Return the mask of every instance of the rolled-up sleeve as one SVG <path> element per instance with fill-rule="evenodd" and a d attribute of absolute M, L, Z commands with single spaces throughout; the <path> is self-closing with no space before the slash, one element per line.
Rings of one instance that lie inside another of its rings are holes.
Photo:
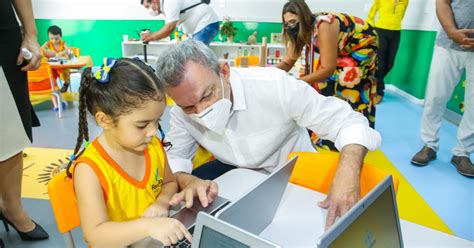
<path fill-rule="evenodd" d="M 279 89 L 279 96 L 281 100 L 282 107 L 289 116 L 296 121 L 298 125 L 305 127 L 315 132 L 318 137 L 333 141 L 337 149 L 341 150 L 345 145 L 352 144 L 358 144 L 363 146 L 370 150 L 374 150 L 380 147 L 381 141 L 381 137 L 379 133 L 370 127 L 367 120 L 361 113 L 354 111 L 348 103 L 335 97 L 326 97 L 321 95 L 309 85 L 305 82 L 296 79 L 284 73 L 279 75 L 276 85 Z"/>
<path fill-rule="evenodd" d="M 170 130 L 167 134 L 167 138 L 169 142 L 173 145 L 167 153 L 170 167 L 173 173 L 182 172 L 191 173 L 193 167 L 192 160 L 194 157 L 198 148 L 198 144 L 192 135 L 186 130 L 184 121 L 183 120 L 183 114 L 175 107 L 173 107 L 170 112 Z"/>

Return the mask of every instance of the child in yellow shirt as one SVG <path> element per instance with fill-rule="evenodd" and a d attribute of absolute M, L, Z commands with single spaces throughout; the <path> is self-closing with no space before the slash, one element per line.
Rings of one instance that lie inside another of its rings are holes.
<path fill-rule="evenodd" d="M 68 49 L 66 42 L 62 40 L 62 32 L 61 28 L 55 25 L 53 25 L 48 28 L 48 35 L 50 40 L 46 42 L 41 46 L 41 50 L 44 56 L 48 58 L 56 57 L 57 58 L 62 58 L 67 57 Z M 70 84 L 70 69 L 61 69 L 59 70 L 53 70 L 53 75 L 56 79 L 59 75 L 59 77 L 63 83 L 63 87 L 59 91 L 63 93 L 66 92 Z"/>
<path fill-rule="evenodd" d="M 180 221 L 168 217 L 170 199 L 177 191 L 178 187 L 173 174 L 169 167 L 162 143 L 156 136 L 158 130 L 164 135 L 158 122 L 165 109 L 165 95 L 163 87 L 151 68 L 142 62 L 132 59 L 123 58 L 118 60 L 106 59 L 102 68 L 92 75 L 90 67 L 83 72 L 80 89 L 79 118 L 79 133 L 76 146 L 67 171 L 72 173 L 82 228 L 86 242 L 93 247 L 121 247 L 130 245 L 150 237 L 168 245 L 173 244 L 184 238 L 191 239 L 191 235 Z M 103 131 L 99 136 L 89 143 L 87 112 L 91 114 Z M 81 151 L 82 143 L 86 148 Z"/>

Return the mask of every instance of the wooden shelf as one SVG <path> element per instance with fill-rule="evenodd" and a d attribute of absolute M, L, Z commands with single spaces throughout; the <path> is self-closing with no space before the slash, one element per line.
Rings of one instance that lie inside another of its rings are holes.
<path fill-rule="evenodd" d="M 220 62 L 227 62 L 232 65 L 233 65 L 235 57 L 243 55 L 247 49 L 247 55 L 259 56 L 261 44 L 248 45 L 243 43 L 212 42 L 209 47 L 214 51 Z M 171 46 L 176 45 L 176 41 L 154 41 L 147 44 L 147 54 L 149 59 L 157 59 L 162 52 L 166 51 Z M 142 41 L 122 41 L 122 57 L 129 57 L 138 56 L 143 57 L 144 51 L 144 47 Z M 267 55 L 273 58 L 276 50 L 280 50 L 280 57 L 284 55 L 286 48 L 281 44 L 267 44 Z M 223 58 L 227 52 L 228 59 Z"/>

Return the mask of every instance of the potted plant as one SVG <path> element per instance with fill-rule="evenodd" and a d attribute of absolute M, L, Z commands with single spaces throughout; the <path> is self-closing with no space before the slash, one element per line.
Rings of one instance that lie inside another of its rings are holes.
<path fill-rule="evenodd" d="M 224 16 L 222 23 L 220 27 L 220 33 L 221 37 L 225 37 L 227 38 L 227 42 L 232 43 L 236 33 L 237 28 L 234 27 L 232 21 L 231 23 L 230 17 L 226 16 L 225 18 Z"/>

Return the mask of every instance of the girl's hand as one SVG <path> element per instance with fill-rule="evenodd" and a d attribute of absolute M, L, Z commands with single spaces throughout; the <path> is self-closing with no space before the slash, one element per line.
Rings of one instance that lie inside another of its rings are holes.
<path fill-rule="evenodd" d="M 142 215 L 143 218 L 163 218 L 168 217 L 169 213 L 169 206 L 167 205 L 157 203 L 153 203 L 146 209 Z"/>
<path fill-rule="evenodd" d="M 152 225 L 149 230 L 149 236 L 154 239 L 159 241 L 165 246 L 169 246 L 176 243 L 181 240 L 185 238 L 191 242 L 192 240 L 192 236 L 184 226 L 182 223 L 175 219 L 169 218 L 156 218 L 156 224 Z"/>
<path fill-rule="evenodd" d="M 21 68 L 22 71 L 32 71 L 38 69 L 40 65 L 42 56 L 40 52 L 40 47 L 36 38 L 36 36 L 33 36 L 25 35 L 21 45 L 21 48 L 25 48 L 29 50 L 32 54 L 34 56 L 29 60 L 28 60 L 26 65 Z M 17 65 L 21 65 L 24 61 L 25 60 L 22 54 L 21 49 L 17 58 Z"/>

